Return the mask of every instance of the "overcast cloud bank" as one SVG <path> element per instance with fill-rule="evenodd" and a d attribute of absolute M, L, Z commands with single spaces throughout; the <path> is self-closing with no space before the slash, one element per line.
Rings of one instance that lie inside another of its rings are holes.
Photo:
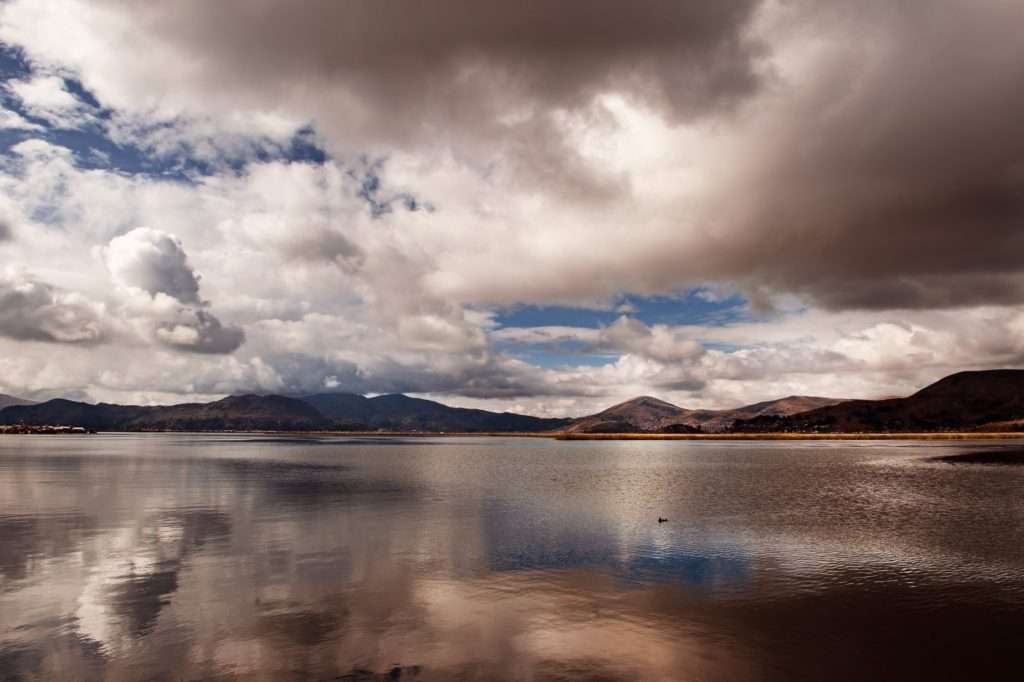
<path fill-rule="evenodd" d="M 796 393 L 866 398 L 905 393 L 955 370 L 1024 364 L 1024 80 L 1024 5 L 992 0 L 923 3 L 695 2 L 464 2 L 393 7 L 370 2 L 264 2 L 172 3 L 12 0 L 0 6 L 0 40 L 29 67 L 3 84 L 0 119 L 6 147 L 0 181 L 0 393 L 164 402 L 236 392 L 413 391 L 457 403 L 558 415 L 582 413 L 649 392 L 681 405 L 720 407 Z M 645 320 L 642 297 L 696 289 L 746 302 L 727 321 Z M 510 307 L 556 305 L 614 310 L 628 293 L 642 302 L 602 325 L 502 323 Z M 126 149 L 141 167 L 125 166 Z"/>

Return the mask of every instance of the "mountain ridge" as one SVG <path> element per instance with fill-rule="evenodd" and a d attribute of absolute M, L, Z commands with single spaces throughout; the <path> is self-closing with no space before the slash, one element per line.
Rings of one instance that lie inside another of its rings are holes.
<path fill-rule="evenodd" d="M 825 398 L 813 396 L 790 396 L 729 409 L 714 410 L 684 408 L 650 396 L 641 396 L 612 406 L 601 412 L 577 419 L 566 429 L 566 433 L 683 433 L 720 432 L 728 430 L 735 421 L 766 415 L 790 415 L 828 405 L 842 403 L 842 399 Z"/>
<path fill-rule="evenodd" d="M 325 393 L 300 396 L 237 394 L 213 402 L 155 406 L 95 404 L 59 399 L 38 403 L 25 402 L 0 407 L 0 425 L 73 426 L 106 431 L 353 431 L 441 433 L 548 433 L 582 434 L 647 433 L 880 433 L 990 430 L 1005 431 L 1024 426 L 1024 370 L 983 370 L 953 373 L 905 397 L 876 400 L 850 400 L 794 395 L 726 410 L 688 409 L 651 396 L 641 396 L 611 406 L 600 412 L 575 419 L 538 417 L 529 415 L 449 406 L 435 401 L 395 393 L 370 397 L 349 393 Z"/>
<path fill-rule="evenodd" d="M 33 404 L 13 405 L 0 409 L 0 425 L 52 426 L 57 425 L 81 426 L 96 431 L 397 431 L 422 432 L 517 432 L 530 433 L 556 430 L 568 424 L 571 420 L 453 407 L 432 401 L 396 394 L 368 398 L 357 394 L 317 394 L 300 398 L 272 394 L 268 395 L 245 394 L 228 397 L 207 403 L 186 403 L 156 406 L 121 405 L 106 403 L 95 404 L 59 399 Z"/>
<path fill-rule="evenodd" d="M 324 416 L 343 426 L 371 430 L 450 432 L 517 432 L 532 433 L 556 430 L 569 424 L 571 419 L 539 417 L 508 412 L 494 412 L 470 408 L 453 407 L 434 401 L 397 394 L 386 394 L 369 398 L 356 394 L 334 393 L 303 396 L 303 400 L 320 410 Z"/>
<path fill-rule="evenodd" d="M 999 369 L 958 372 L 942 378 L 906 397 L 877 400 L 853 400 L 788 416 L 762 416 L 735 422 L 732 428 L 734 432 L 758 433 L 779 432 L 859 433 L 968 431 L 983 429 L 986 424 L 1006 424 L 1024 419 L 1024 370 Z"/>

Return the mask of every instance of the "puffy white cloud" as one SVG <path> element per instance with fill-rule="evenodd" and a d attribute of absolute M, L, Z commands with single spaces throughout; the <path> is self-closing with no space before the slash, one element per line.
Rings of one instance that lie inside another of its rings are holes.
<path fill-rule="evenodd" d="M 95 122 L 96 118 L 90 107 L 81 101 L 67 89 L 63 78 L 55 75 L 38 75 L 28 80 L 15 80 L 7 82 L 5 89 L 19 99 L 25 111 L 32 117 L 44 120 L 50 125 L 58 128 L 75 129 Z M 5 118 L 10 126 L 28 130 L 38 130 L 39 126 L 27 122 L 15 113 L 12 119 L 10 111 Z"/>
<path fill-rule="evenodd" d="M 5 108 L 0 108 L 0 130 L 43 131 L 43 126 L 29 121 L 16 112 Z"/>
<path fill-rule="evenodd" d="M 678 335 L 668 325 L 657 325 L 650 327 L 638 319 L 623 315 L 610 325 L 601 329 L 597 341 L 596 348 L 604 350 L 609 350 L 621 353 L 630 353 L 651 358 L 660 361 L 667 362 L 691 360 L 698 357 L 704 352 L 704 348 L 697 340 Z"/>
<path fill-rule="evenodd" d="M 138 308 L 155 319 L 155 339 L 174 349 L 203 353 L 232 353 L 241 346 L 246 336 L 241 328 L 223 325 L 207 308 L 209 304 L 201 300 L 199 294 L 199 276 L 193 271 L 180 241 L 173 235 L 147 227 L 139 227 L 113 239 L 100 251 L 115 283 L 133 295 L 141 293 L 150 297 Z"/>
<path fill-rule="evenodd" d="M 165 294 L 184 304 L 199 304 L 199 279 L 190 266 L 180 241 L 172 235 L 146 227 L 140 227 L 113 239 L 103 251 L 104 260 L 117 284 L 125 287 L 139 289 L 155 297 L 159 294 Z"/>

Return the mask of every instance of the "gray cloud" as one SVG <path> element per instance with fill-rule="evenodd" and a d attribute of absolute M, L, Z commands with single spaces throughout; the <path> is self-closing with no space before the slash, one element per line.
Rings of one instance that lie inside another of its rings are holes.
<path fill-rule="evenodd" d="M 613 248 L 592 257 L 571 284 L 541 277 L 519 284 L 523 298 L 591 298 L 623 291 L 666 291 L 707 281 L 738 283 L 754 298 L 792 292 L 831 308 L 941 307 L 1024 300 L 1020 279 L 1024 241 L 1024 134 L 1016 123 L 1024 114 L 1024 44 L 1017 37 L 1024 13 L 1018 2 L 941 0 L 935 3 L 687 2 L 500 2 L 463 0 L 443 3 L 308 2 L 300 13 L 285 2 L 188 2 L 182 5 L 110 2 L 96 18 L 139 26 L 138 45 L 125 45 L 118 59 L 97 59 L 36 44 L 20 32 L 13 9 L 7 35 L 38 59 L 66 59 L 98 97 L 120 110 L 233 117 L 238 111 L 312 120 L 323 142 L 336 151 L 454 149 L 459 159 L 484 169 L 495 161 L 510 169 L 511 194 L 543 189 L 559 203 L 586 210 L 612 198 L 628 200 L 632 186 L 648 179 L 610 171 L 582 155 L 566 135 L 566 117 L 590 131 L 614 126 L 594 103 L 598 94 L 617 93 L 672 124 L 698 122 L 738 141 L 725 178 L 709 183 L 711 196 L 678 200 L 679 232 L 715 235 L 703 243 L 668 237 L 630 261 Z M 335 233 L 311 247 L 342 263 L 358 262 L 361 245 Z M 308 258 L 311 244 L 299 239 L 293 244 L 294 256 Z M 516 300 L 515 292 L 498 291 L 495 299 Z"/>
<path fill-rule="evenodd" d="M 204 72 L 198 79 L 231 88 L 231 95 L 255 92 L 260 101 L 269 94 L 294 93 L 315 82 L 352 91 L 369 103 L 375 121 L 392 134 L 432 124 L 448 127 L 452 119 L 424 121 L 424 115 L 443 112 L 464 121 L 477 112 L 493 116 L 488 97 L 507 91 L 524 104 L 535 101 L 551 106 L 577 107 L 598 92 L 625 87 L 664 105 L 683 116 L 711 111 L 757 89 L 759 78 L 754 64 L 761 48 L 744 36 L 757 1 L 729 0 L 714 3 L 647 0 L 625 4 L 612 0 L 552 4 L 544 1 L 461 0 L 404 4 L 379 3 L 368 0 L 342 3 L 320 0 L 305 3 L 301 12 L 285 2 L 204 2 L 193 0 L 171 9 L 147 2 L 111 3 L 117 11 L 130 12 L 149 37 L 182 52 L 203 56 Z"/>
<path fill-rule="evenodd" d="M 734 239 L 712 253 L 709 274 L 806 295 L 829 308 L 937 307 L 1024 301 L 1024 128 L 1017 123 L 1024 117 L 1024 43 L 1018 38 L 1024 22 L 1024 4 L 983 0 L 979 2 L 861 3 L 808 10 L 802 21 L 803 38 L 835 39 L 836 45 L 814 82 L 799 92 L 786 93 L 793 98 L 744 161 L 743 184 L 729 200 L 744 212 Z"/>
<path fill-rule="evenodd" d="M 0 242 L 5 241 L 12 239 L 13 235 L 12 230 L 9 224 L 4 220 L 0 217 Z"/>
<path fill-rule="evenodd" d="M 182 321 L 159 323 L 156 334 L 158 340 L 171 348 L 191 352 L 214 354 L 228 354 L 238 349 L 246 339 L 242 328 L 224 325 L 214 315 L 202 309 L 186 310 Z"/>
<path fill-rule="evenodd" d="M 1020 363 L 1018 306 L 1024 297 L 1024 63 L 1024 6 L 995 0 L 918 2 L 595 2 L 305 3 L 300 13 L 286 2 L 77 3 L 74 13 L 13 0 L 0 5 L 0 40 L 21 45 L 39 69 L 77 75 L 111 114 L 109 133 L 118 141 L 218 155 L 222 145 L 262 144 L 265 135 L 286 147 L 296 128 L 311 122 L 309 137 L 334 153 L 328 163 L 252 162 L 240 169 L 211 163 L 211 173 L 180 184 L 77 167 L 73 153 L 36 140 L 20 143 L 20 161 L 0 170 L 18 239 L 4 244 L 5 255 L 44 261 L 59 283 L 100 298 L 110 282 L 90 283 L 79 255 L 126 225 L 153 224 L 164 230 L 133 230 L 102 249 L 137 340 L 204 355 L 188 359 L 199 377 L 173 377 L 176 386 L 286 390 L 322 387 L 330 377 L 349 390 L 433 392 L 480 399 L 606 397 L 655 387 L 740 403 L 750 391 L 864 395 L 867 380 L 902 391 L 928 375 L 976 363 Z M 752 332 L 700 348 L 723 328 L 680 329 L 625 318 L 603 329 L 489 330 L 491 305 L 525 303 L 601 304 L 624 292 L 661 293 L 709 283 L 746 294 L 753 307 L 785 310 Z M 492 344 L 505 340 L 621 356 L 600 368 L 535 366 L 501 355 Z M 364 177 L 349 171 L 365 153 L 384 197 L 416 196 L 437 210 L 369 214 Z M 809 304 L 817 322 L 784 339 L 768 340 Z M 858 317 L 837 339 L 830 315 Z M 120 25 L 136 27 L 121 43 L 104 40 Z M 914 328 L 891 325 L 918 316 Z"/>
<path fill-rule="evenodd" d="M 84 53 L 66 54 L 96 96 L 150 124 L 157 114 L 173 120 L 180 112 L 235 116 L 241 111 L 269 112 L 301 123 L 311 119 L 327 144 L 340 153 L 449 146 L 483 166 L 497 161 L 515 169 L 524 183 L 556 186 L 569 195 L 592 199 L 622 193 L 625 181 L 589 166 L 566 139 L 560 117 L 588 109 L 598 94 L 618 91 L 670 113 L 673 120 L 687 120 L 732 108 L 763 85 L 762 47 L 747 31 L 761 0 L 721 0 L 717 2 L 655 0 L 575 2 L 479 0 L 403 3 L 309 1 L 298 12 L 289 2 L 205 2 L 188 0 L 171 8 L 144 2 L 111 2 L 85 10 L 101 24 L 137 26 L 138 30 L 122 47 L 125 62 L 94 60 Z M 8 39 L 26 43 L 30 54 L 43 60 L 52 57 L 52 45 L 37 51 L 12 20 Z M 141 131 L 146 127 L 124 123 L 124 129 Z M 208 147 L 225 135 L 210 134 Z"/>
<path fill-rule="evenodd" d="M 76 294 L 24 276 L 0 276 L 0 335 L 17 340 L 78 344 L 94 344 L 103 341 L 106 336 L 102 307 Z"/>

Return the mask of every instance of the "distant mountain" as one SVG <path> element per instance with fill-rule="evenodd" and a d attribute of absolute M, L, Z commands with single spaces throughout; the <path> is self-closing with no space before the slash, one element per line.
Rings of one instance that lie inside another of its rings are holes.
<path fill-rule="evenodd" d="M 642 396 L 613 406 L 597 414 L 575 420 L 565 431 L 571 433 L 670 433 L 719 432 L 728 430 L 735 421 L 749 419 L 764 415 L 790 415 L 824 406 L 843 402 L 838 399 L 804 396 L 793 396 L 728 410 L 686 409 L 649 396 Z"/>
<path fill-rule="evenodd" d="M 59 399 L 33 405 L 12 406 L 0 410 L 0 424 L 55 425 L 70 425 L 105 431 L 184 430 L 312 430 L 329 428 L 331 424 L 312 406 L 300 400 L 278 396 L 245 395 L 228 397 L 211 403 L 202 404 L 196 403 L 167 406 L 126 406 L 102 403 L 96 405 Z"/>
<path fill-rule="evenodd" d="M 996 430 L 1009 429 L 1015 421 L 1024 419 L 1024 370 L 990 370 L 957 373 L 943 378 L 908 397 L 880 400 L 853 400 L 787 417 L 763 416 L 735 422 L 731 430 L 738 432 L 914 432 L 975 430 L 991 423 Z"/>
<path fill-rule="evenodd" d="M 246 431 L 362 430 L 433 432 L 535 432 L 558 430 L 571 422 L 567 419 L 548 419 L 518 414 L 450 407 L 437 402 L 400 395 L 387 395 L 370 398 L 353 394 L 319 394 L 302 399 L 275 395 L 262 396 L 254 395 L 231 396 L 211 403 L 190 403 L 166 406 L 130 406 L 110 404 L 90 404 L 60 399 L 37 404 L 9 406 L 0 410 L 0 424 L 53 425 L 81 426 L 98 431 Z"/>
<path fill-rule="evenodd" d="M 786 416 L 798 414 L 822 407 L 839 404 L 846 401 L 842 399 L 812 396 L 788 396 L 783 398 L 761 402 L 733 409 L 719 410 L 695 410 L 690 414 L 688 423 L 699 426 L 706 432 L 721 432 L 729 430 L 736 421 L 750 419 L 762 416 Z"/>
<path fill-rule="evenodd" d="M 362 395 L 347 393 L 331 393 L 329 394 L 318 394 L 300 397 L 300 399 L 316 408 L 322 415 L 333 420 L 355 425 L 366 426 L 373 415 L 373 409 L 370 404 L 370 399 Z"/>
<path fill-rule="evenodd" d="M 10 406 L 19 405 L 28 405 L 35 404 L 31 401 L 5 394 L 0 394 L 0 410 Z"/>
<path fill-rule="evenodd" d="M 228 396 L 227 398 L 204 404 L 185 404 L 154 408 L 129 423 L 127 427 L 132 430 L 204 431 L 212 430 L 230 430 L 285 431 L 330 429 L 332 425 L 315 407 L 301 400 L 277 395 L 260 396 L 256 395 Z"/>
<path fill-rule="evenodd" d="M 506 412 L 499 413 L 476 409 L 452 407 L 433 401 L 409 397 L 401 394 L 390 394 L 369 398 L 354 394 L 317 394 L 303 397 L 304 401 L 316 408 L 339 427 L 351 430 L 363 429 L 371 430 L 437 432 L 541 432 L 561 429 L 570 423 L 571 419 L 550 419 Z"/>
<path fill-rule="evenodd" d="M 105 403 L 91 404 L 61 399 L 56 399 L 37 404 L 11 406 L 0 410 L 0 425 L 23 424 L 36 426 L 57 425 L 79 426 L 96 430 L 122 430 L 132 421 L 141 417 L 154 408 L 139 406 L 125 406 Z"/>
<path fill-rule="evenodd" d="M 1002 431 L 1024 429 L 1024 370 L 995 370 L 958 373 L 947 377 L 908 397 L 882 400 L 846 400 L 805 396 L 791 396 L 728 410 L 689 410 L 646 395 L 579 419 L 555 419 L 456 407 L 398 394 L 369 397 L 353 394 L 318 394 L 298 398 L 275 395 L 236 395 L 209 403 L 190 403 L 167 406 L 140 406 L 85 403 L 60 399 L 34 404 L 17 404 L 0 407 L 0 425 L 77 426 L 103 431 L 182 430 L 292 431 L 309 430 L 510 433 L 566 432 L 571 433 L 814 432 L 907 432 L 991 430 Z"/>
<path fill-rule="evenodd" d="M 564 430 L 568 433 L 651 433 L 688 426 L 693 430 L 698 430 L 685 422 L 691 411 L 650 396 L 642 396 L 612 406 L 599 413 L 576 420 Z"/>

